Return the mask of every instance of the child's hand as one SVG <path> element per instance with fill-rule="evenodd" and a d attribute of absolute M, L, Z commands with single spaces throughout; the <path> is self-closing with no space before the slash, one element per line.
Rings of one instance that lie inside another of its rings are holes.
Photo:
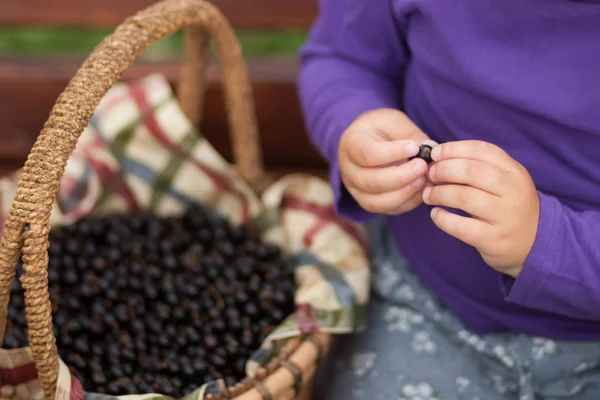
<path fill-rule="evenodd" d="M 426 183 L 425 174 L 428 167 L 427 163 L 421 159 L 416 159 L 406 162 L 408 158 L 417 154 L 419 145 L 423 143 L 434 144 L 406 115 L 399 111 L 391 109 L 379 109 L 363 114 L 352 123 L 342 135 L 339 146 L 338 156 L 341 178 L 346 188 L 356 201 L 367 211 L 383 214 L 400 214 L 411 210 L 422 203 L 422 191 Z"/>
<path fill-rule="evenodd" d="M 476 248 L 490 267 L 515 277 L 519 274 L 536 238 L 540 209 L 539 198 L 533 181 L 526 169 L 497 146 L 481 141 L 459 141 L 439 145 L 432 150 L 432 157 L 434 161 L 429 171 L 429 177 L 436 186 L 426 188 L 423 195 L 424 203 L 463 210 L 474 218 L 458 216 L 440 208 L 433 208 L 432 213 L 433 222 L 443 231 Z"/>

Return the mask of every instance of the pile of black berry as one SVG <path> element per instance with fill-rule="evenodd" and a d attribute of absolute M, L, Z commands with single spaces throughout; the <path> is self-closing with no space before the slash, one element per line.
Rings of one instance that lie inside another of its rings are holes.
<path fill-rule="evenodd" d="M 293 263 L 275 247 L 261 243 L 258 237 L 239 227 L 234 227 L 197 207 L 191 207 L 181 218 L 158 218 L 146 213 L 83 220 L 51 232 L 49 254 L 49 281 L 55 331 L 59 353 L 88 391 L 117 395 L 154 392 L 177 397 L 187 393 L 209 380 L 224 379 L 231 386 L 244 377 L 244 365 L 250 354 L 258 348 L 264 339 L 294 308 Z M 4 345 L 8 348 L 23 347 L 27 342 L 22 290 L 17 279 L 13 288 L 8 313 L 9 323 Z"/>

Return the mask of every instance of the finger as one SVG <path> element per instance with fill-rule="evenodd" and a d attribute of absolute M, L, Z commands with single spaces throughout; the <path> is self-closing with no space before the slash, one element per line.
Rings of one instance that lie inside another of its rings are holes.
<path fill-rule="evenodd" d="M 507 172 L 485 161 L 457 158 L 459 159 L 448 159 L 435 163 L 429 168 L 428 177 L 433 183 L 450 183 L 467 185 L 481 189 L 492 194 L 500 196 L 504 186 L 503 182 Z"/>
<path fill-rule="evenodd" d="M 420 143 L 429 138 L 405 113 L 392 109 L 387 110 L 382 110 L 376 114 L 371 122 L 378 132 L 390 140 L 395 140 L 410 139 Z"/>
<path fill-rule="evenodd" d="M 366 135 L 354 145 L 349 153 L 350 161 L 355 164 L 362 167 L 377 167 L 381 166 L 405 159 L 415 154 L 418 150 L 417 142 L 410 140 L 396 140 L 390 141 L 373 139 L 375 138 Z"/>
<path fill-rule="evenodd" d="M 425 161 L 420 159 L 414 159 L 401 165 L 382 168 L 363 168 L 353 165 L 347 167 L 348 173 L 348 186 L 355 188 L 367 193 L 377 194 L 396 190 L 400 189 L 408 185 L 415 184 L 417 189 L 425 186 L 425 175 L 427 171 L 427 165 Z"/>
<path fill-rule="evenodd" d="M 423 192 L 423 200 L 426 204 L 447 207 L 462 210 L 473 216 L 489 221 L 493 219 L 493 212 L 498 209 L 498 197 L 489 193 L 473 187 L 468 186 L 448 184 L 449 185 L 427 186 Z"/>
<path fill-rule="evenodd" d="M 430 155 L 434 161 L 439 162 L 443 160 L 461 158 L 484 161 L 505 170 L 510 170 L 513 165 L 517 162 L 503 150 L 495 145 L 484 141 L 470 140 L 449 142 L 434 147 Z"/>
<path fill-rule="evenodd" d="M 400 214 L 406 212 L 415 208 L 423 202 L 422 199 L 422 193 L 420 192 L 416 192 L 411 198 L 407 200 L 400 206 L 388 212 L 389 215 L 395 215 Z"/>
<path fill-rule="evenodd" d="M 432 147 L 440 145 L 435 141 L 430 139 L 426 139 L 428 140 L 421 141 L 420 144 L 426 144 Z"/>
<path fill-rule="evenodd" d="M 430 139 L 419 142 L 419 145 L 424 144 L 426 144 L 432 147 L 438 145 L 438 143 Z M 402 164 L 407 161 L 404 159 L 399 161 L 398 161 L 384 165 L 382 165 L 386 167 L 389 166 L 397 166 Z M 419 153 L 419 149 L 417 152 L 413 154 L 409 157 L 408 156 L 409 161 L 411 157 L 415 157 Z"/>
<path fill-rule="evenodd" d="M 446 233 L 460 240 L 469 245 L 476 247 L 480 247 L 484 240 L 489 235 L 490 225 L 479 220 L 467 217 L 460 216 L 449 212 L 441 208 L 437 207 L 431 210 L 431 218 L 437 227 Z"/>
<path fill-rule="evenodd" d="M 356 189 L 348 189 L 351 194 L 361 206 L 361 207 L 370 212 L 381 214 L 390 214 L 391 211 L 401 207 L 410 199 L 421 190 L 410 185 L 395 191 L 377 194 L 366 193 Z"/>

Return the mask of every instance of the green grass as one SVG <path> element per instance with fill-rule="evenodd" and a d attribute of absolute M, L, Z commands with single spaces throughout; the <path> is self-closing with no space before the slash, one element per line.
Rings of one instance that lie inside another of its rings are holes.
<path fill-rule="evenodd" d="M 87 54 L 106 36 L 112 31 L 106 30 L 47 29 L 37 28 L 0 28 L 0 54 L 8 53 L 31 54 L 64 53 L 80 53 Z M 296 53 L 306 38 L 306 31 L 286 31 L 269 33 L 248 31 L 239 31 L 238 36 L 245 55 L 292 55 Z M 148 54 L 155 56 L 179 54 L 183 46 L 181 34 L 176 34 L 155 44 L 148 50 Z"/>

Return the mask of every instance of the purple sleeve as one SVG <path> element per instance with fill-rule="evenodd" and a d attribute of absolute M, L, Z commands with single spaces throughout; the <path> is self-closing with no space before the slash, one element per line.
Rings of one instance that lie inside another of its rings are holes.
<path fill-rule="evenodd" d="M 586 211 L 576 211 L 562 204 L 551 196 L 539 193 L 541 204 L 540 219 L 537 238 L 522 271 L 516 279 L 503 275 L 501 281 L 506 300 L 529 307 L 566 315 L 570 317 L 588 320 L 600 320 L 600 210 Z"/>
<path fill-rule="evenodd" d="M 300 54 L 299 94 L 311 142 L 329 163 L 331 182 L 335 198 L 336 212 L 351 220 L 364 222 L 372 216 L 360 207 L 343 187 L 339 173 L 337 158 L 339 140 L 345 129 L 362 113 L 379 108 L 399 108 L 406 53 L 405 45 L 398 33 L 400 26 L 394 19 L 392 7 L 389 0 L 320 0 L 320 13 Z"/>

